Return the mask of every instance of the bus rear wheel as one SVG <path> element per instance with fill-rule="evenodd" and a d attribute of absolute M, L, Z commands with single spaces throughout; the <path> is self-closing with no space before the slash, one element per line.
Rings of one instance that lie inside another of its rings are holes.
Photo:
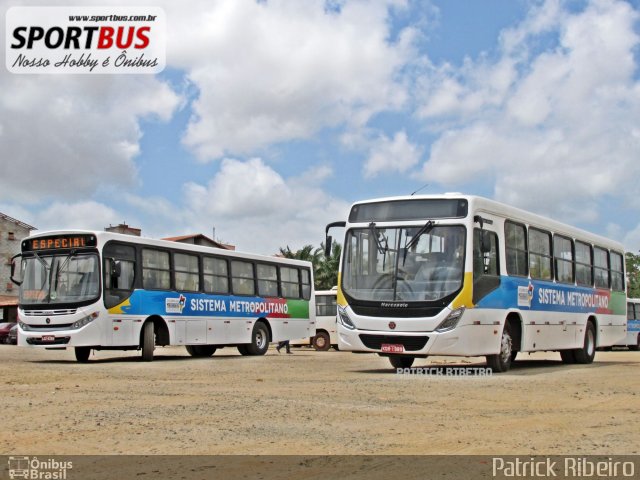
<path fill-rule="evenodd" d="M 142 352 L 142 361 L 152 361 L 154 354 L 153 354 L 155 347 L 155 338 L 154 325 L 152 321 L 148 321 L 143 326 L 141 346 Z"/>
<path fill-rule="evenodd" d="M 500 351 L 498 354 L 486 356 L 487 364 L 494 372 L 505 372 L 509 370 L 512 360 L 512 351 L 513 342 L 511 333 L 511 329 L 508 323 L 506 323 L 503 329 L 500 346 Z"/>
<path fill-rule="evenodd" d="M 77 361 L 81 363 L 85 363 L 88 362 L 90 355 L 91 351 L 91 347 L 75 347 L 75 356 Z"/>
<path fill-rule="evenodd" d="M 238 345 L 237 348 L 240 354 L 244 356 L 250 355 L 249 354 L 249 352 L 247 348 L 248 345 L 242 344 L 243 345 Z"/>
<path fill-rule="evenodd" d="M 589 364 L 593 362 L 596 350 L 596 336 L 594 324 L 587 321 L 583 346 L 584 347 L 573 350 L 576 363 L 583 364 Z"/>
<path fill-rule="evenodd" d="M 215 352 L 217 347 L 210 345 L 187 345 L 186 348 L 187 352 L 193 357 L 211 357 Z"/>
<path fill-rule="evenodd" d="M 328 351 L 331 347 L 329 334 L 321 330 L 321 332 L 317 332 L 317 334 L 313 337 L 312 342 L 313 347 L 317 351 Z"/>
<path fill-rule="evenodd" d="M 253 329 L 252 334 L 252 339 L 251 343 L 246 345 L 247 351 L 251 355 L 264 355 L 268 349 L 269 345 L 269 333 L 267 328 L 265 324 L 261 322 L 256 322 Z"/>
<path fill-rule="evenodd" d="M 409 368 L 412 366 L 415 359 L 414 357 L 392 356 L 388 356 L 389 360 L 391 364 L 394 368 Z"/>

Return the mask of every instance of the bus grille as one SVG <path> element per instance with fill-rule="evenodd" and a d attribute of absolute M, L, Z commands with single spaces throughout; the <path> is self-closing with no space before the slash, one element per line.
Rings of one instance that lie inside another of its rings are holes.
<path fill-rule="evenodd" d="M 77 309 L 70 309 L 48 310 L 30 310 L 24 309 L 24 316 L 54 316 L 67 315 L 71 315 L 76 313 Z"/>
<path fill-rule="evenodd" d="M 442 311 L 444 307 L 420 307 L 398 308 L 382 308 L 378 306 L 370 306 L 356 305 L 350 303 L 352 310 L 358 315 L 377 317 L 412 318 L 425 317 L 429 318 L 434 317 Z"/>
<path fill-rule="evenodd" d="M 67 324 L 53 324 L 37 325 L 27 324 L 28 331 L 35 330 L 46 331 L 50 331 L 65 330 L 72 329 L 73 323 L 69 323 Z"/>
<path fill-rule="evenodd" d="M 40 338 L 27 338 L 27 343 L 31 345 L 64 345 L 69 343 L 71 337 L 57 337 L 52 341 L 43 342 Z"/>
<path fill-rule="evenodd" d="M 429 337 L 425 336 L 401 336 L 385 335 L 361 334 L 359 336 L 363 344 L 368 348 L 379 350 L 381 349 L 382 344 L 392 344 L 397 345 L 399 344 L 404 346 L 405 351 L 417 351 L 422 349 L 426 344 Z"/>

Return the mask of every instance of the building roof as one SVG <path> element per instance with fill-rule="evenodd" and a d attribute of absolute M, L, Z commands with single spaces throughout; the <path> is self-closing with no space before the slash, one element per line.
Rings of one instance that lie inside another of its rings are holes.
<path fill-rule="evenodd" d="M 25 223 L 20 221 L 0 212 L 0 218 L 1 218 L 14 223 L 26 229 L 31 230 L 36 230 L 36 227 L 34 227 Z"/>
<path fill-rule="evenodd" d="M 189 235 L 185 235 L 172 237 L 168 237 L 161 239 L 164 240 L 178 242 L 187 243 L 191 243 L 188 241 L 193 241 L 194 244 L 197 240 L 203 241 L 215 247 L 223 249 L 231 250 L 235 250 L 235 246 L 221 243 L 214 240 L 210 238 L 203 234 L 193 234 Z"/>
<path fill-rule="evenodd" d="M 17 306 L 18 304 L 18 297 L 14 296 L 0 295 L 0 308 L 2 307 L 13 306 Z"/>

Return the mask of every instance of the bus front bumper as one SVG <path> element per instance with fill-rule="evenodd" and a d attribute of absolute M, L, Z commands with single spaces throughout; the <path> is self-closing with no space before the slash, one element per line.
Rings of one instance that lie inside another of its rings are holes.
<path fill-rule="evenodd" d="M 499 350 L 501 330 L 498 325 L 461 325 L 452 330 L 444 332 L 431 331 L 427 332 L 400 332 L 388 330 L 383 331 L 361 330 L 350 330 L 342 325 L 338 325 L 338 338 L 340 350 L 356 352 L 425 356 L 430 355 L 457 356 L 476 356 L 496 354 Z"/>
<path fill-rule="evenodd" d="M 18 346 L 46 348 L 58 348 L 82 346 L 95 346 L 101 344 L 102 339 L 100 329 L 100 324 L 96 322 L 84 326 L 77 329 L 53 329 L 23 330 L 20 325 L 18 328 Z"/>

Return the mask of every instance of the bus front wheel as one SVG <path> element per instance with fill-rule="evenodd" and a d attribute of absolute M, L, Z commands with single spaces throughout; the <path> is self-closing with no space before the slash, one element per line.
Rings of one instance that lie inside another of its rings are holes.
<path fill-rule="evenodd" d="M 414 357 L 392 356 L 388 356 L 389 360 L 391 364 L 394 368 L 409 368 L 412 366 L 415 359 Z"/>
<path fill-rule="evenodd" d="M 155 347 L 155 340 L 154 325 L 152 321 L 149 321 L 144 324 L 143 328 L 141 345 L 142 353 L 142 361 L 152 361 Z"/>
<path fill-rule="evenodd" d="M 324 331 L 319 332 L 313 337 L 312 342 L 313 346 L 316 351 L 328 351 L 331 347 L 329 334 Z"/>
<path fill-rule="evenodd" d="M 77 361 L 81 363 L 85 363 L 88 362 L 90 356 L 91 348 L 89 347 L 75 347 L 75 356 Z"/>
<path fill-rule="evenodd" d="M 498 354 L 486 356 L 487 364 L 494 372 L 505 372 L 509 370 L 512 360 L 513 343 L 510 326 L 506 323 L 503 330 L 500 346 L 500 351 Z"/>

